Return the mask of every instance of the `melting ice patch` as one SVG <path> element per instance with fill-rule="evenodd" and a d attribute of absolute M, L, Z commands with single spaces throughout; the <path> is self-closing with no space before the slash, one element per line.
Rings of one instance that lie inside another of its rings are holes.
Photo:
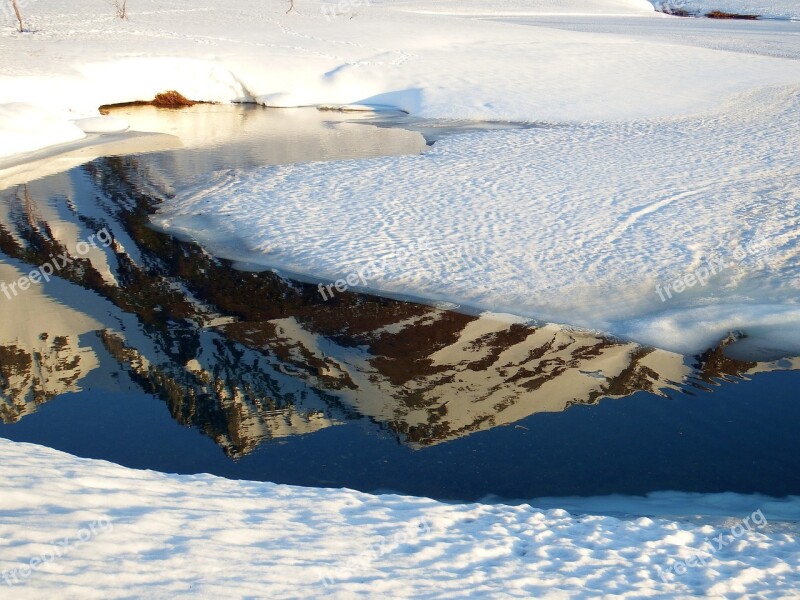
<path fill-rule="evenodd" d="M 195 238 L 217 254 L 330 281 L 361 271 L 369 291 L 443 301 L 595 329 L 687 354 L 702 351 L 735 330 L 748 335 L 754 348 L 800 353 L 800 165 L 796 150 L 800 143 L 800 88 L 781 88 L 747 94 L 705 116 L 673 120 L 560 126 L 523 130 L 470 133 L 441 140 L 425 155 L 262 168 L 212 174 L 165 205 L 154 220 L 162 228 Z"/>

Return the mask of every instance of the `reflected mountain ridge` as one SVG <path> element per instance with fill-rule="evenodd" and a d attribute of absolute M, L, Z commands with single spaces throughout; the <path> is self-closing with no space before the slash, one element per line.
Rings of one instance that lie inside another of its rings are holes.
<path fill-rule="evenodd" d="M 761 371 L 800 368 L 800 358 L 761 363 L 728 359 L 723 350 L 734 338 L 695 358 L 554 325 L 536 325 L 497 315 L 471 316 L 434 307 L 348 292 L 323 302 L 315 285 L 283 279 L 274 272 L 242 272 L 191 242 L 179 240 L 150 228 L 148 217 L 169 194 L 155 154 L 105 158 L 0 192 L 0 281 L 12 282 L 57 254 L 68 253 L 74 260 L 48 282 L 32 286 L 12 298 L 0 297 L 3 313 L 0 329 L 0 420 L 12 424 L 60 395 L 85 389 L 138 390 L 161 398 L 177 423 L 203 431 L 232 459 L 247 455 L 266 442 L 310 433 L 358 419 L 413 448 L 424 448 L 495 427 L 513 424 L 535 413 L 560 411 L 642 391 L 660 395 L 713 389 L 716 380 L 745 377 Z M 105 228 L 114 240 L 108 247 L 96 246 L 85 256 L 76 256 L 76 243 Z"/>

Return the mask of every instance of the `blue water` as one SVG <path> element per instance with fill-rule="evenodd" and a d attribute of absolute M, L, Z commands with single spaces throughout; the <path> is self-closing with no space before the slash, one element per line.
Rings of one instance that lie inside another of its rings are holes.
<path fill-rule="evenodd" d="M 163 402 L 149 394 L 105 394 L 91 391 L 64 395 L 14 425 L 0 425 L 0 436 L 19 441 L 38 443 L 84 457 L 104 459 L 130 467 L 173 473 L 209 473 L 235 479 L 261 480 L 308 486 L 343 487 L 369 491 L 393 491 L 450 500 L 477 500 L 489 495 L 509 500 L 564 495 L 642 494 L 663 490 L 757 493 L 775 496 L 800 495 L 800 407 L 796 392 L 800 379 L 797 371 L 760 374 L 751 380 L 722 384 L 712 391 L 664 398 L 643 392 L 621 399 L 606 400 L 592 406 L 576 406 L 559 413 L 540 413 L 514 423 L 416 451 L 364 417 L 314 433 L 265 442 L 252 454 L 236 460 L 230 459 L 202 432 L 176 424 Z"/>
<path fill-rule="evenodd" d="M 107 259 L 117 266 L 117 284 L 109 285 L 88 265 L 63 273 L 41 290 L 49 317 L 24 312 L 28 302 L 23 296 L 1 306 L 0 324 L 0 436 L 136 468 L 186 474 L 199 473 L 308 486 L 345 487 L 371 492 L 392 491 L 462 502 L 484 498 L 519 500 L 548 496 L 589 496 L 660 491 L 761 493 L 769 496 L 800 495 L 800 371 L 780 370 L 737 378 L 756 364 L 707 357 L 702 387 L 687 385 L 664 396 L 641 390 L 664 378 L 643 368 L 607 384 L 616 398 L 580 398 L 562 412 L 540 412 L 535 395 L 500 379 L 501 368 L 486 372 L 518 395 L 512 398 L 528 417 L 508 424 L 502 409 L 462 421 L 470 396 L 437 406 L 435 385 L 428 396 L 410 394 L 417 380 L 431 383 L 428 358 L 442 340 L 455 340 L 473 317 L 450 314 L 381 339 L 382 327 L 426 316 L 431 307 L 347 293 L 330 303 L 321 302 L 314 288 L 270 274 L 239 272 L 193 245 L 152 230 L 147 217 L 162 198 L 157 191 L 209 169 L 295 160 L 299 144 L 308 160 L 361 156 L 365 131 L 294 112 L 288 127 L 280 111 L 217 107 L 178 114 L 182 128 L 193 118 L 222 118 L 251 127 L 212 147 L 105 158 L 0 192 L 0 268 L 25 272 L 63 249 L 52 231 L 79 231 L 81 237 L 104 226 L 126 247 Z M 348 402 L 349 382 L 323 378 L 319 360 L 274 334 L 274 321 L 293 316 L 308 335 L 339 350 L 374 344 L 385 396 Z M 263 433 L 289 415 L 320 416 L 328 426 L 305 434 Z M 205 313 L 187 299 L 186 291 L 238 327 L 199 325 Z M 520 342 L 519 332 L 509 330 L 486 342 L 489 352 Z M 66 330 L 79 312 L 99 324 L 96 329 L 71 333 Z M 575 350 L 574 361 L 612 343 L 599 339 Z M 427 423 L 403 419 L 419 407 L 429 411 Z M 412 151 L 415 142 L 405 136 L 394 151 Z M 197 359 L 202 365 L 203 377 L 187 366 Z M 360 414 L 358 406 L 369 408 L 382 418 Z M 65 332 L 50 331 L 50 323 L 62 323 Z"/>

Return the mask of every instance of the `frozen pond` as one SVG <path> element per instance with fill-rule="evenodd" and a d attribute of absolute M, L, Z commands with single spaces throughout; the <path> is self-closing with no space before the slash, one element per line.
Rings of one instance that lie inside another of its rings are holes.
<path fill-rule="evenodd" d="M 502 315 L 473 316 L 438 307 L 344 291 L 325 301 L 315 285 L 211 256 L 196 244 L 155 230 L 148 219 L 159 205 L 201 175 L 213 170 L 423 152 L 428 141 L 461 129 L 433 123 L 413 123 L 399 116 L 200 105 L 176 113 L 146 107 L 120 109 L 136 130 L 164 133 L 151 139 L 158 146 L 108 156 L 43 160 L 37 170 L 18 171 L 0 194 L 0 281 L 18 284 L 0 299 L 0 436 L 139 468 L 298 484 L 399 492 L 460 500 L 644 493 L 661 490 L 758 493 L 776 496 L 800 493 L 800 441 L 792 424 L 800 420 L 798 357 L 740 360 L 725 355 L 726 342 L 701 355 L 688 356 L 556 326 L 543 326 Z M 20 279 L 51 270 L 49 280 L 20 285 Z M 308 203 L 324 191 L 309 188 Z"/>

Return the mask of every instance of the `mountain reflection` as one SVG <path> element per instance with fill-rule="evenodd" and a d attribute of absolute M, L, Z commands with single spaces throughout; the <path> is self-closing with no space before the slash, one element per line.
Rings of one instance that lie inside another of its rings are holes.
<path fill-rule="evenodd" d="M 721 346 L 694 358 L 551 325 L 535 326 L 499 316 L 471 316 L 422 305 L 345 292 L 324 303 L 314 286 L 283 279 L 271 272 L 241 272 L 194 245 L 152 230 L 147 217 L 166 194 L 144 157 L 102 158 L 78 168 L 0 192 L 0 281 L 15 282 L 54 255 L 66 253 L 75 260 L 49 281 L 29 286 L 10 299 L 0 295 L 0 420 L 12 424 L 60 395 L 81 390 L 142 391 L 162 398 L 176 422 L 201 429 L 232 458 L 244 456 L 266 441 L 310 433 L 358 418 L 394 435 L 402 443 L 421 448 L 517 421 L 535 413 L 562 411 L 570 407 L 645 391 L 662 395 L 699 387 L 709 389 L 717 378 L 738 377 L 764 370 L 799 368 L 799 359 L 756 364 L 727 358 Z M 105 227 L 114 241 L 79 256 L 75 245 Z"/>

